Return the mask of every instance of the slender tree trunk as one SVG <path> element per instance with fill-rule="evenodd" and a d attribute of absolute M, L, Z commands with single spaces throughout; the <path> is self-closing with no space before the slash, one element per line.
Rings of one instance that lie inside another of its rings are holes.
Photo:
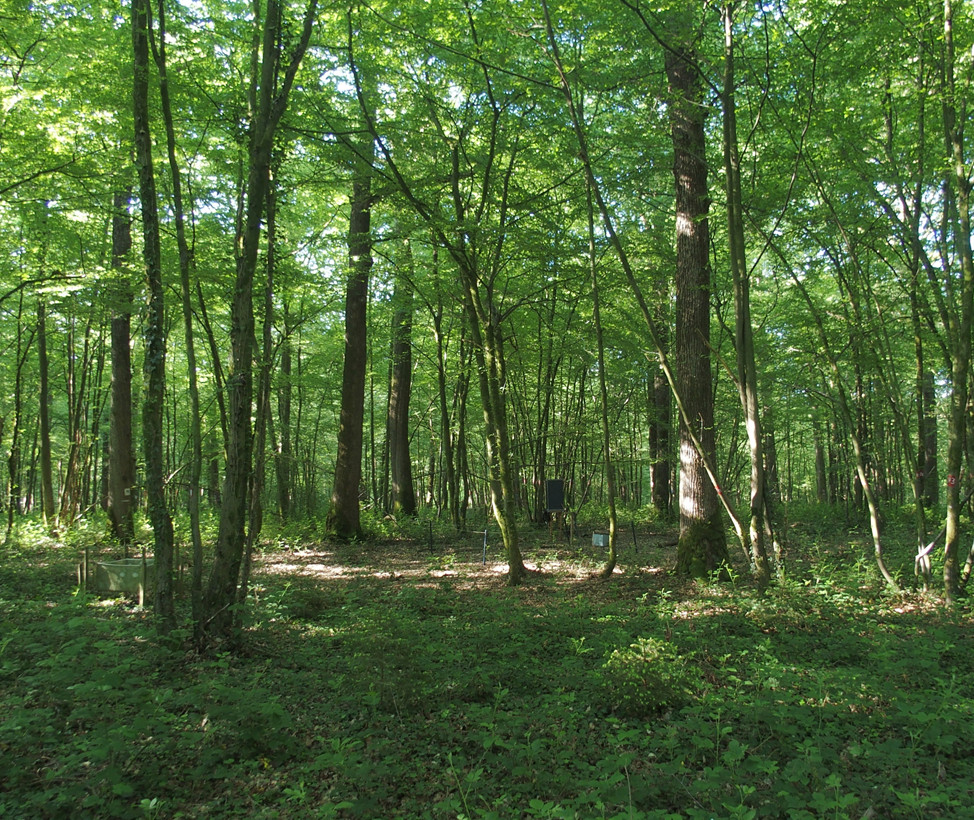
<path fill-rule="evenodd" d="M 132 423 L 131 315 L 132 311 L 132 291 L 125 260 L 132 246 L 131 220 L 127 212 L 131 197 L 131 191 L 121 190 L 115 194 L 112 237 L 112 267 L 116 274 L 116 305 L 111 322 L 111 395 L 108 478 L 108 514 L 114 536 L 124 545 L 126 554 L 134 538 L 134 514 L 136 478 Z"/>
<path fill-rule="evenodd" d="M 597 266 L 597 252 L 595 240 L 595 216 L 591 191 L 587 189 L 586 194 L 588 224 L 589 260 L 593 305 L 593 321 L 596 338 L 600 399 L 600 423 L 604 464 L 609 522 L 609 534 L 608 556 L 601 572 L 603 578 L 611 577 L 617 563 L 617 525 L 615 461 L 612 457 L 608 401 L 609 397 L 605 368 L 605 350 L 601 314 L 600 297 Z"/>
<path fill-rule="evenodd" d="M 139 181 L 139 194 L 143 225 L 143 259 L 149 296 L 144 332 L 144 374 L 145 388 L 142 417 L 146 496 L 150 521 L 153 529 L 156 591 L 155 605 L 161 631 L 166 634 L 176 625 L 172 587 L 173 571 L 173 531 L 165 494 L 163 439 L 163 415 L 165 404 L 166 329 L 157 195 L 153 169 L 149 106 L 149 43 L 150 9 L 148 0 L 132 0 L 132 35 L 134 60 L 133 103 L 136 163 Z"/>
<path fill-rule="evenodd" d="M 971 184 L 964 148 L 967 101 L 957 90 L 955 50 L 953 35 L 954 17 L 953 0 L 944 0 L 944 74 L 946 81 L 944 104 L 944 122 L 952 176 L 951 183 L 956 210 L 952 225 L 955 249 L 960 265 L 959 291 L 953 294 L 956 306 L 950 310 L 949 335 L 952 359 L 950 405 L 947 434 L 946 491 L 947 508 L 944 565 L 943 571 L 946 599 L 954 603 L 959 592 L 960 580 L 959 555 L 960 548 L 961 484 L 966 438 L 972 324 L 974 324 L 974 260 L 972 256 L 970 202 Z M 948 292 L 954 289 L 948 283 Z"/>
<path fill-rule="evenodd" d="M 348 239 L 349 255 L 349 272 L 346 287 L 345 318 L 345 348 L 337 455 L 330 509 L 327 520 L 327 528 L 336 537 L 343 540 L 352 540 L 361 536 L 359 495 L 362 476 L 365 382 L 367 367 L 367 324 L 369 275 L 373 264 L 371 226 L 371 172 L 359 164 L 354 178 Z"/>
<path fill-rule="evenodd" d="M 754 574 L 759 586 L 767 585 L 771 574 L 765 537 L 771 530 L 765 487 L 764 446 L 757 388 L 757 377 L 750 309 L 749 283 L 744 234 L 744 221 L 736 122 L 735 76 L 732 4 L 726 0 L 722 7 L 724 31 L 724 83 L 722 96 L 725 176 L 726 180 L 729 251 L 735 302 L 735 342 L 738 369 L 737 378 L 742 408 L 744 412 L 750 459 L 750 514 L 746 540 Z"/>
<path fill-rule="evenodd" d="M 391 481 L 390 510 L 395 515 L 415 516 L 416 512 L 416 499 L 414 491 L 410 450 L 409 408 L 412 380 L 413 285 L 408 275 L 397 275 L 393 297 L 394 311 L 392 322 L 391 364 L 387 424 Z M 401 262 L 411 271 L 412 266 L 411 253 L 407 242 Z"/>
<path fill-rule="evenodd" d="M 267 188 L 269 182 L 275 131 L 285 110 L 294 78 L 308 45 L 316 12 L 316 0 L 309 1 L 299 39 L 288 56 L 282 76 L 281 34 L 282 16 L 279 0 L 268 0 L 260 41 L 254 52 L 255 75 L 252 82 L 255 106 L 250 127 L 245 212 L 236 237 L 236 272 L 231 314 L 232 373 L 229 381 L 227 457 L 219 527 L 212 570 L 203 597 L 203 621 L 198 627 L 198 640 L 202 643 L 205 637 L 228 638 L 239 621 L 232 608 L 237 601 L 248 514 L 253 442 L 251 423 L 253 396 L 253 351 L 255 327 L 253 308 L 253 292 Z M 255 21 L 255 35 L 261 24 Z"/>
<path fill-rule="evenodd" d="M 271 174 L 266 193 L 266 256 L 262 330 L 254 429 L 254 465 L 250 499 L 250 507 L 243 562 L 237 594 L 238 605 L 244 605 L 248 593 L 254 547 L 262 529 L 264 512 L 263 502 L 266 479 L 266 451 L 267 433 L 270 423 L 271 372 L 274 354 L 273 333 L 275 273 L 277 254 L 277 216 L 276 177 Z"/>
<path fill-rule="evenodd" d="M 668 516 L 672 513 L 671 458 L 672 396 L 665 375 L 659 367 L 652 369 L 652 377 L 649 383 L 649 448 L 651 496 L 653 508 L 662 516 Z M 659 323 L 661 334 L 661 341 L 665 344 L 666 325 L 661 317 Z M 661 298 L 660 311 L 667 302 Z"/>
<path fill-rule="evenodd" d="M 437 355 L 437 395 L 439 415 L 441 445 L 447 508 L 454 527 L 459 531 L 461 527 L 460 506 L 460 490 L 458 484 L 455 457 L 455 450 L 450 411 L 447 394 L 445 351 L 445 344 L 442 325 L 443 308 L 441 302 L 432 309 L 432 315 Z"/>
<path fill-rule="evenodd" d="M 68 388 L 67 393 L 69 448 L 65 464 L 61 490 L 59 520 L 63 526 L 70 527 L 79 510 L 82 490 L 84 437 L 86 428 L 87 391 L 93 360 L 91 343 L 93 312 L 90 312 L 85 324 L 84 337 L 81 355 L 75 356 L 74 320 L 68 338 Z"/>
<path fill-rule="evenodd" d="M 46 304 L 40 299 L 37 306 L 37 330 L 39 377 L 39 414 L 41 506 L 45 526 L 53 532 L 57 529 L 55 498 L 53 480 L 53 467 L 50 422 L 50 408 L 49 365 L 47 349 Z"/>
<path fill-rule="evenodd" d="M 14 526 L 15 516 L 23 512 L 22 496 L 23 492 L 21 472 L 22 466 L 21 444 L 23 421 L 23 371 L 37 327 L 32 326 L 26 340 L 24 336 L 23 319 L 24 298 L 22 289 L 18 301 L 17 318 L 16 367 L 13 391 L 13 414 L 10 449 L 7 463 L 9 480 L 9 489 L 5 543 L 9 538 Z"/>
<path fill-rule="evenodd" d="M 193 316 L 191 275 L 193 266 L 193 253 L 187 236 L 185 211 L 182 192 L 182 177 L 176 153 L 176 135 L 169 88 L 166 52 L 165 1 L 158 0 L 158 37 L 152 40 L 154 56 L 159 77 L 162 114 L 166 133 L 167 152 L 172 184 L 173 213 L 175 222 L 180 274 L 180 289 L 188 383 L 190 451 L 188 469 L 186 478 L 193 562 L 191 589 L 193 620 L 198 623 L 202 615 L 202 593 L 203 549 L 200 516 L 200 503 L 203 454 L 200 404 Z"/>
<path fill-rule="evenodd" d="M 283 310 L 283 335 L 280 357 L 280 383 L 277 394 L 278 428 L 279 435 L 275 436 L 275 460 L 278 506 L 282 521 L 287 521 L 291 516 L 293 493 L 293 457 L 291 431 L 292 379 L 292 355 L 289 305 L 285 299 Z"/>

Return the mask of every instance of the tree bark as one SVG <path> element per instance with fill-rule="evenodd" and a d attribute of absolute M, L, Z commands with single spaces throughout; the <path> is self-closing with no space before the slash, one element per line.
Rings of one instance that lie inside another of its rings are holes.
<path fill-rule="evenodd" d="M 729 560 L 717 489 L 708 475 L 705 459 L 713 463 L 715 454 L 714 407 L 710 353 L 710 282 L 707 172 L 704 131 L 705 109 L 695 55 L 688 46 L 679 46 L 666 54 L 665 67 L 671 90 L 669 110 L 674 156 L 673 164 L 676 198 L 676 324 L 674 344 L 677 385 L 685 410 L 679 429 L 680 468 L 679 500 L 680 510 L 680 536 L 677 552 L 677 570 L 696 577 L 708 576 Z"/>
<path fill-rule="evenodd" d="M 125 261 L 132 245 L 131 220 L 127 212 L 131 196 L 129 190 L 120 190 L 115 195 L 112 225 L 112 267 L 116 275 L 115 307 L 111 321 L 111 393 L 108 480 L 108 515 L 114 537 L 124 546 L 126 556 L 134 537 L 134 513 L 136 478 L 132 425 L 131 315 L 132 311 L 132 292 Z"/>
<path fill-rule="evenodd" d="M 750 457 L 750 511 L 746 547 L 750 555 L 753 573 L 759 586 L 768 584 L 771 573 L 765 538 L 772 532 L 765 488 L 765 471 L 762 426 L 758 396 L 756 367 L 750 309 L 750 287 L 745 245 L 743 205 L 740 176 L 740 160 L 737 139 L 733 26 L 732 5 L 726 0 L 722 7 L 724 31 L 724 82 L 722 92 L 724 158 L 727 200 L 727 215 L 730 263 L 734 290 L 735 314 L 735 343 L 738 369 L 737 378 L 741 403 L 744 414 Z M 702 195 L 706 196 L 706 183 L 704 178 Z"/>
<path fill-rule="evenodd" d="M 282 15 L 279 0 L 268 0 L 260 43 L 254 47 L 255 74 L 251 84 L 255 105 L 250 131 L 244 218 L 238 229 L 235 246 L 237 250 L 234 294 L 231 306 L 231 374 L 228 384 L 227 455 L 219 527 L 213 564 L 203 597 L 203 618 L 197 629 L 197 641 L 203 643 L 207 637 L 228 639 L 239 622 L 239 609 L 235 610 L 248 514 L 253 442 L 251 424 L 253 397 L 253 352 L 255 325 L 253 309 L 253 288 L 258 259 L 262 221 L 270 175 L 275 131 L 285 110 L 294 78 L 308 45 L 316 12 L 316 0 L 309 0 L 299 40 L 290 54 L 282 77 L 281 31 Z"/>
<path fill-rule="evenodd" d="M 348 240 L 349 254 L 349 271 L 346 286 L 345 317 L 345 347 L 337 453 L 331 504 L 326 523 L 329 533 L 342 540 L 352 540 L 361 537 L 359 494 L 362 476 L 365 383 L 367 368 L 367 317 L 369 276 L 373 264 L 371 226 L 371 172 L 359 166 L 354 177 Z"/>
<path fill-rule="evenodd" d="M 954 19 L 953 0 L 944 0 L 944 74 L 946 83 L 943 110 L 947 148 L 951 174 L 947 190 L 952 192 L 955 208 L 952 222 L 955 250 L 960 263 L 959 289 L 948 282 L 947 288 L 954 306 L 950 309 L 948 330 L 952 357 L 950 404 L 947 435 L 946 484 L 947 515 L 943 574 L 946 599 L 954 603 L 960 591 L 960 570 L 959 565 L 962 467 L 965 452 L 971 351 L 971 333 L 974 322 L 974 258 L 972 254 L 970 204 L 971 184 L 965 152 L 965 134 L 966 104 L 963 96 L 958 94 L 953 33 Z"/>
<path fill-rule="evenodd" d="M 172 184 L 173 214 L 175 223 L 180 275 L 180 289 L 188 383 L 190 442 L 190 458 L 187 474 L 188 507 L 193 560 L 191 591 L 193 619 L 197 623 L 202 615 L 202 593 L 203 549 L 200 516 L 201 479 L 203 458 L 200 402 L 197 369 L 195 334 L 193 321 L 191 276 L 193 265 L 193 253 L 186 234 L 186 221 L 182 190 L 182 177 L 177 158 L 175 127 L 170 96 L 166 52 L 165 0 L 157 0 L 159 36 L 151 41 L 159 78 L 162 115 L 166 133 L 167 152 Z"/>
<path fill-rule="evenodd" d="M 142 411 L 142 429 L 146 495 L 149 516 L 153 531 L 155 572 L 155 606 L 160 629 L 165 635 L 176 626 L 173 593 L 173 530 L 165 493 L 163 434 L 165 395 L 166 340 L 164 296 L 157 194 L 153 168 L 149 105 L 149 41 L 150 9 L 148 0 L 132 0 L 133 80 L 133 117 L 135 133 L 135 151 L 143 229 L 143 261 L 149 297 L 144 329 L 144 372 L 145 390 Z"/>
<path fill-rule="evenodd" d="M 57 529 L 55 498 L 53 484 L 53 465 L 51 439 L 49 369 L 47 346 L 46 303 L 39 299 L 37 307 L 37 330 L 39 377 L 39 429 L 41 500 L 42 513 L 45 526 L 53 532 Z"/>
<path fill-rule="evenodd" d="M 416 499 L 413 481 L 410 447 L 409 409 L 412 381 L 413 285 L 408 275 L 397 274 L 393 298 L 394 311 L 392 321 L 391 366 L 387 421 L 387 434 L 391 480 L 390 495 L 390 509 L 393 515 L 415 516 L 416 512 Z M 407 242 L 401 261 L 409 270 L 412 266 L 411 253 Z"/>

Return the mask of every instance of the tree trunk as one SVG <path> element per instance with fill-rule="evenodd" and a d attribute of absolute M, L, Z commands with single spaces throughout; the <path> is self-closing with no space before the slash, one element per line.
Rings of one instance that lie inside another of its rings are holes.
<path fill-rule="evenodd" d="M 952 191 L 955 208 L 953 222 L 954 249 L 960 263 L 959 291 L 951 282 L 947 286 L 954 307 L 950 310 L 949 336 L 952 358 L 950 404 L 947 435 L 947 506 L 945 548 L 943 573 L 946 599 L 954 603 L 959 592 L 960 578 L 959 565 L 962 467 L 965 450 L 971 353 L 971 333 L 974 322 L 974 260 L 972 256 L 970 202 L 971 185 L 965 151 L 965 137 L 966 93 L 958 94 L 953 33 L 954 17 L 952 0 L 944 0 L 944 73 L 946 84 L 943 108 L 946 141 L 952 177 L 946 190 Z"/>
<path fill-rule="evenodd" d="M 757 377 L 750 309 L 750 288 L 745 246 L 743 204 L 740 177 L 740 162 L 737 138 L 732 5 L 725 0 L 722 7 L 724 30 L 724 81 L 722 96 L 725 176 L 726 180 L 729 252 L 734 290 L 735 312 L 735 342 L 738 370 L 738 387 L 745 420 L 750 459 L 750 514 L 746 540 L 754 575 L 759 586 L 767 585 L 771 574 L 765 538 L 771 530 L 765 487 L 764 445 L 757 388 Z M 701 189 L 701 196 L 706 198 L 706 181 L 704 176 Z"/>
<path fill-rule="evenodd" d="M 676 377 L 686 416 L 680 422 L 680 536 L 677 553 L 678 571 L 697 577 L 707 576 L 728 561 L 726 538 L 717 490 L 708 476 L 705 459 L 712 463 L 715 455 L 714 408 L 710 354 L 710 284 L 707 167 L 705 162 L 704 129 L 705 110 L 694 52 L 685 47 L 678 47 L 666 54 L 665 66 L 672 94 L 669 107 L 674 155 L 674 173 L 676 193 L 676 311 L 675 353 Z"/>
<path fill-rule="evenodd" d="M 127 211 L 131 196 L 130 190 L 119 191 L 115 194 L 112 237 L 112 267 L 115 272 L 117 285 L 115 303 L 111 324 L 111 394 L 108 479 L 108 514 L 113 535 L 124 546 L 126 556 L 134 538 L 134 516 L 136 477 L 132 424 L 131 316 L 132 310 L 132 291 L 125 261 L 132 245 L 131 222 Z"/>
<path fill-rule="evenodd" d="M 281 31 L 282 17 L 279 0 L 268 0 L 261 43 L 255 46 L 254 62 L 255 72 L 251 85 L 255 103 L 250 127 L 245 212 L 234 243 L 237 249 L 234 294 L 231 306 L 232 373 L 228 383 L 227 456 L 219 527 L 212 570 L 203 597 L 203 619 L 197 629 L 197 640 L 202 643 L 207 636 L 220 639 L 229 638 L 240 616 L 232 610 L 236 603 L 248 512 L 252 458 L 253 349 L 254 339 L 253 286 L 257 266 L 262 220 L 269 181 L 276 127 L 284 113 L 294 78 L 309 43 L 316 10 L 316 0 L 311 0 L 306 10 L 300 38 L 289 55 L 282 77 Z"/>
<path fill-rule="evenodd" d="M 461 276 L 465 290 L 465 307 L 469 318 L 482 403 L 486 434 L 490 505 L 495 520 L 500 530 L 508 562 L 508 584 L 517 585 L 524 579 L 526 572 L 521 555 L 515 513 L 514 487 L 504 388 L 504 378 L 500 331 L 496 324 L 496 317 L 481 300 L 477 270 L 461 266 Z"/>
<path fill-rule="evenodd" d="M 293 454 L 291 441 L 292 371 L 292 356 L 290 319 L 288 302 L 285 300 L 283 307 L 283 339 L 281 345 L 279 373 L 281 377 L 277 397 L 278 434 L 275 438 L 275 465 L 279 514 L 283 522 L 287 521 L 291 515 L 293 496 Z"/>
<path fill-rule="evenodd" d="M 371 228 L 371 176 L 369 171 L 359 167 L 354 178 L 348 239 L 349 255 L 349 272 L 346 288 L 345 317 L 345 346 L 338 445 L 331 505 L 327 520 L 327 529 L 340 540 L 351 540 L 361 536 L 359 496 L 362 474 L 365 382 L 367 367 L 367 317 L 369 276 L 373 264 Z"/>
<path fill-rule="evenodd" d="M 662 516 L 668 516 L 672 513 L 671 461 L 672 397 L 665 375 L 657 366 L 652 372 L 652 378 L 649 384 L 649 449 L 651 496 L 653 508 Z M 661 320 L 660 325 L 661 331 L 667 327 Z M 665 336 L 660 340 L 665 342 Z"/>
<path fill-rule="evenodd" d="M 391 368 L 388 404 L 387 433 L 391 479 L 390 510 L 395 515 L 415 516 L 416 512 L 416 499 L 414 491 L 410 450 L 409 408 L 412 379 L 412 354 L 413 286 L 408 275 L 397 275 L 393 297 L 394 311 L 392 323 Z M 411 254 L 407 242 L 401 262 L 411 269 L 412 265 Z"/>
<path fill-rule="evenodd" d="M 177 157 L 175 128 L 169 89 L 166 54 L 165 1 L 157 0 L 159 37 L 153 39 L 154 56 L 159 77 L 162 114 L 166 133 L 167 153 L 171 177 L 173 206 L 180 270 L 180 289 L 188 383 L 190 442 L 189 464 L 186 478 L 192 550 L 192 572 L 191 595 L 194 622 L 198 622 L 202 615 L 202 593 L 203 551 L 200 514 L 201 479 L 203 462 L 201 419 L 192 300 L 191 276 L 193 264 L 193 254 L 186 235 L 186 223 L 182 192 L 182 179 Z"/>
<path fill-rule="evenodd" d="M 591 191 L 587 189 L 587 207 L 589 250 L 589 260 L 593 305 L 593 322 L 596 338 L 600 399 L 600 420 L 609 523 L 609 533 L 608 556 L 600 574 L 604 578 L 611 577 L 617 563 L 617 523 L 615 463 L 612 457 L 608 402 L 608 389 L 605 368 L 605 349 L 601 315 L 600 297 L 597 266 L 597 252 L 595 240 L 595 216 Z"/>
<path fill-rule="evenodd" d="M 135 151 L 139 182 L 139 194 L 143 225 L 143 258 L 149 298 L 144 328 L 144 373 L 145 389 L 142 413 L 142 429 L 146 495 L 149 516 L 153 531 L 156 590 L 155 595 L 156 614 L 162 633 L 168 633 L 176 625 L 173 595 L 173 531 L 165 494 L 163 443 L 163 416 L 165 401 L 166 329 L 157 195 L 153 169 L 149 106 L 149 38 L 150 12 L 148 0 L 132 0 L 133 79 L 133 117 L 135 133 Z"/>
<path fill-rule="evenodd" d="M 50 408 L 49 365 L 47 349 L 46 314 L 46 303 L 39 299 L 37 307 L 37 330 L 39 377 L 39 413 L 41 504 L 44 525 L 53 532 L 57 529 L 55 498 L 53 484 L 53 468 L 50 423 Z"/>
<path fill-rule="evenodd" d="M 437 398 L 439 413 L 440 434 L 446 502 L 452 524 L 459 532 L 461 528 L 460 505 L 460 490 L 457 477 L 454 440 L 447 394 L 445 348 L 442 324 L 443 309 L 441 300 L 437 305 L 431 308 L 437 357 Z"/>
<path fill-rule="evenodd" d="M 13 392 L 13 414 L 10 449 L 7 463 L 9 480 L 9 491 L 5 543 L 9 538 L 14 526 L 15 516 L 23 512 L 21 473 L 21 441 L 23 421 L 23 372 L 30 349 L 30 345 L 36 331 L 36 326 L 32 327 L 26 341 L 24 337 L 23 318 L 24 298 L 22 289 L 18 300 L 17 319 L 16 368 Z"/>

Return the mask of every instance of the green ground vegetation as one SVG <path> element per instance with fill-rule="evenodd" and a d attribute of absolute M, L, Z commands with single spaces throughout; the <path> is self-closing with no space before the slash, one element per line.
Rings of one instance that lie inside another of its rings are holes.
<path fill-rule="evenodd" d="M 103 600 L 81 593 L 72 579 L 82 540 L 101 549 L 100 536 L 89 531 L 57 545 L 25 526 L 0 561 L 0 818 L 382 818 L 974 818 L 970 772 L 974 733 L 974 637 L 966 604 L 949 609 L 915 591 L 891 596 L 868 559 L 868 536 L 804 524 L 791 530 L 786 574 L 761 595 L 737 576 L 719 583 L 683 581 L 671 571 L 675 549 L 644 536 L 622 549 L 622 572 L 602 581 L 593 549 L 551 540 L 547 531 L 526 542 L 528 563 L 538 569 L 524 586 L 510 589 L 490 561 L 482 567 L 478 539 L 436 537 L 432 551 L 422 532 L 337 548 L 305 535 L 279 538 L 260 555 L 246 629 L 233 652 L 193 653 L 179 636 L 161 643 L 149 612 L 125 600 Z M 897 565 L 910 566 L 906 546 Z"/>

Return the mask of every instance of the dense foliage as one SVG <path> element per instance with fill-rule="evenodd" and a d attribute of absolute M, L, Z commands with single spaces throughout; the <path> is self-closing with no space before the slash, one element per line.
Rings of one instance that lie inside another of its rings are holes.
<path fill-rule="evenodd" d="M 964 592 L 974 566 L 970 524 L 974 494 L 972 176 L 974 25 L 970 0 L 705 0 L 410 0 L 339 5 L 310 0 L 6 0 L 0 8 L 0 430 L 4 532 L 0 564 L 0 816 L 511 817 L 970 817 L 971 657 Z M 73 564 L 90 558 L 138 554 L 158 573 L 152 610 L 71 590 Z M 541 543 L 548 534 L 606 531 L 608 554 Z M 670 546 L 637 553 L 634 533 L 650 528 Z M 470 563 L 491 542 L 491 570 Z M 549 509 L 549 481 L 566 508 Z"/>

